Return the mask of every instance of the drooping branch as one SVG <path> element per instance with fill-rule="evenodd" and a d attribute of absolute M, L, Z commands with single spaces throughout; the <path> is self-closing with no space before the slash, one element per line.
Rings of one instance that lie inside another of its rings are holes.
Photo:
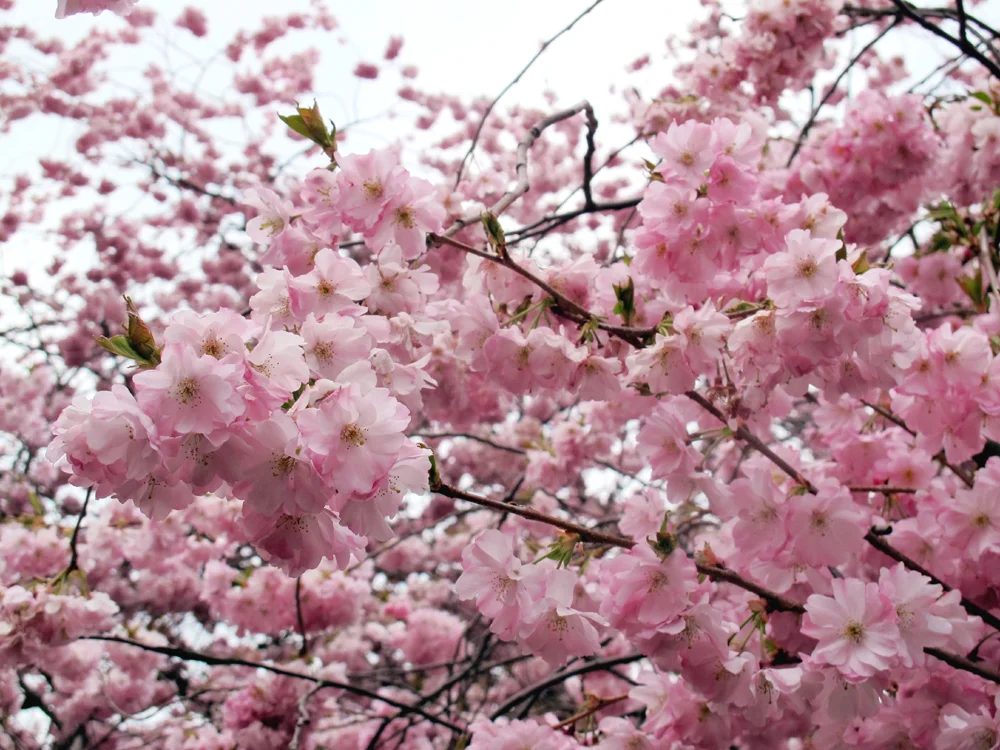
<path fill-rule="evenodd" d="M 520 703 L 549 688 L 559 684 L 572 677 L 594 672 L 608 670 L 612 667 L 635 662 L 645 658 L 641 653 L 634 653 L 629 655 L 589 661 L 577 667 L 559 672 L 522 690 L 507 700 L 490 715 L 490 719 L 494 720 L 505 714 Z"/>
<path fill-rule="evenodd" d="M 264 670 L 281 676 L 308 681 L 323 689 L 328 688 L 337 689 L 389 705 L 395 708 L 409 710 L 421 716 L 426 720 L 455 732 L 465 732 L 463 728 L 447 720 L 434 715 L 420 708 L 415 708 L 404 702 L 391 698 L 352 684 L 315 677 L 268 664 L 246 660 L 235 657 L 219 657 L 183 648 L 154 646 L 123 638 L 112 636 L 85 636 L 85 640 L 103 641 L 132 646 L 150 652 L 187 661 L 192 661 L 214 666 L 244 667 Z"/>

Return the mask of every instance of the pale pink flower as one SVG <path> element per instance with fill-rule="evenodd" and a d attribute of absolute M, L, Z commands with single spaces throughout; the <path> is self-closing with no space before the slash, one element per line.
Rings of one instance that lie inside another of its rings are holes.
<path fill-rule="evenodd" d="M 425 494 L 429 488 L 429 450 L 418 446 L 410 440 L 404 440 L 402 444 L 396 461 L 388 472 L 380 479 L 368 493 L 356 493 L 340 510 L 341 519 L 345 525 L 357 534 L 376 542 L 385 542 L 392 538 L 393 533 L 387 521 L 397 513 L 407 493 Z"/>
<path fill-rule="evenodd" d="M 814 661 L 835 666 L 848 681 L 861 682 L 894 665 L 899 652 L 900 638 L 896 608 L 888 597 L 880 591 L 877 583 L 866 583 L 857 579 L 832 579 L 833 598 L 816 594 L 807 598 L 801 632 L 819 641 L 811 656 Z"/>
<path fill-rule="evenodd" d="M 612 626 L 627 633 L 651 629 L 677 618 L 689 603 L 689 595 L 695 590 L 697 583 L 695 566 L 680 547 L 665 557 L 658 556 L 646 542 L 642 541 L 630 550 L 602 563 L 600 569 L 600 582 L 607 593 L 601 600 L 600 613 Z"/>
<path fill-rule="evenodd" d="M 263 187 L 246 190 L 243 195 L 243 203 L 257 209 L 258 215 L 248 221 L 246 229 L 247 233 L 254 241 L 264 244 L 269 243 L 288 226 L 295 209 L 293 202 L 281 198 L 270 189 Z"/>
<path fill-rule="evenodd" d="M 311 313 L 302 325 L 300 332 L 304 342 L 305 360 L 312 374 L 320 378 L 334 379 L 349 365 L 366 358 L 372 346 L 371 338 L 365 329 L 357 325 L 354 318 L 338 315 L 326 315 L 319 319 Z"/>
<path fill-rule="evenodd" d="M 683 123 L 673 122 L 665 133 L 659 133 L 651 140 L 650 145 L 654 153 L 664 160 L 659 169 L 663 174 L 675 176 L 694 188 L 705 182 L 705 172 L 712 163 L 716 155 L 713 130 L 709 125 L 691 120 Z"/>
<path fill-rule="evenodd" d="M 676 335 L 665 336 L 657 333 L 655 344 L 628 355 L 627 364 L 630 382 L 637 383 L 644 382 L 654 394 L 662 393 L 679 394 L 694 388 L 696 376 L 685 354 L 686 340 Z"/>
<path fill-rule="evenodd" d="M 290 394 L 309 379 L 309 370 L 304 357 L 302 336 L 289 332 L 265 327 L 263 334 L 247 356 L 247 363 L 250 369 L 268 379 L 274 387 Z"/>
<path fill-rule="evenodd" d="M 396 154 L 389 150 L 373 150 L 363 155 L 337 155 L 337 162 L 340 168 L 338 175 L 342 213 L 345 221 L 355 231 L 366 233 L 378 222 L 389 203 L 404 191 L 408 174 L 399 164 Z"/>
<path fill-rule="evenodd" d="M 156 435 L 153 423 L 139 407 L 133 396 L 123 385 L 115 384 L 110 391 L 97 392 L 92 400 L 79 396 L 62 411 L 53 428 L 54 437 L 47 450 L 48 459 L 74 473 L 85 484 L 101 484 L 113 486 L 122 480 L 143 478 L 162 462 L 153 442 Z"/>
<path fill-rule="evenodd" d="M 440 232 L 447 214 L 439 202 L 434 187 L 428 182 L 418 178 L 408 177 L 403 188 L 389 203 L 371 236 L 366 237 L 366 242 L 376 252 L 389 243 L 395 243 L 402 249 L 404 259 L 413 260 L 426 252 L 426 235 L 430 232 Z"/>
<path fill-rule="evenodd" d="M 880 590 L 895 606 L 901 638 L 899 652 L 903 666 L 910 667 L 925 664 L 924 647 L 946 647 L 953 628 L 950 622 L 935 611 L 935 605 L 943 593 L 942 587 L 918 572 L 907 570 L 902 562 L 891 568 L 881 568 L 878 583 Z"/>
<path fill-rule="evenodd" d="M 190 486 L 165 469 L 159 468 L 145 476 L 118 482 L 112 485 L 114 496 L 123 502 L 132 501 L 144 515 L 154 521 L 160 521 L 167 517 L 172 511 L 185 509 L 194 502 L 195 498 Z"/>
<path fill-rule="evenodd" d="M 462 555 L 463 572 L 455 584 L 455 593 L 463 600 L 475 599 L 477 609 L 485 616 L 492 619 L 490 630 L 504 640 L 514 640 L 523 628 L 530 601 L 520 574 L 521 562 L 515 555 L 511 538 L 495 529 L 489 529 L 480 534 L 472 544 L 465 549 Z"/>
<path fill-rule="evenodd" d="M 621 368 L 621 363 L 615 359 L 601 357 L 594 355 L 589 355 L 579 363 L 570 377 L 567 387 L 578 394 L 579 398 L 583 401 L 601 401 L 612 400 L 620 394 L 622 387 L 618 374 Z"/>
<path fill-rule="evenodd" d="M 404 439 L 403 433 L 409 422 L 409 411 L 384 389 L 376 388 L 363 392 L 358 385 L 347 385 L 322 400 L 318 407 L 305 410 L 299 414 L 297 420 L 304 440 L 318 467 L 335 488 L 335 492 L 368 493 L 395 462 Z"/>
<path fill-rule="evenodd" d="M 240 451 L 243 457 L 240 474 L 233 486 L 233 494 L 244 500 L 244 507 L 250 507 L 259 515 L 273 516 L 280 512 L 296 515 L 318 513 L 323 509 L 331 493 L 330 489 L 314 467 L 302 447 L 297 426 L 289 416 L 278 410 L 266 421 L 256 423 L 248 434 L 241 439 Z"/>
<path fill-rule="evenodd" d="M 600 743 L 596 746 L 597 750 L 655 750 L 656 746 L 653 737 L 637 729 L 631 720 L 618 717 L 604 717 L 599 723 L 599 729 L 603 736 Z"/>
<path fill-rule="evenodd" d="M 182 344 L 203 355 L 208 355 L 220 360 L 235 355 L 240 361 L 246 354 L 246 342 L 250 337 L 254 326 L 244 317 L 227 308 L 217 312 L 201 315 L 189 310 L 180 310 L 174 314 L 165 330 L 163 339 L 165 344 Z"/>
<path fill-rule="evenodd" d="M 571 657 L 589 656 L 599 650 L 600 642 L 597 627 L 606 625 L 605 620 L 595 613 L 578 610 L 573 607 L 574 593 L 577 576 L 571 570 L 551 568 L 547 566 L 531 566 L 532 574 L 526 583 L 531 600 L 529 618 L 531 624 L 524 629 L 520 642 L 551 664 L 559 664 Z"/>
<path fill-rule="evenodd" d="M 726 339 L 732 327 L 732 323 L 727 316 L 717 310 L 714 304 L 708 302 L 696 310 L 691 307 L 686 307 L 674 316 L 673 327 L 682 338 L 685 355 L 692 366 L 702 372 L 709 372 L 717 361 L 726 344 Z"/>
<path fill-rule="evenodd" d="M 638 437 L 638 451 L 647 460 L 655 478 L 665 478 L 675 475 L 688 475 L 693 472 L 699 455 L 687 442 L 687 430 L 675 412 L 666 405 L 660 404 L 645 421 L 640 429 Z"/>
<path fill-rule="evenodd" d="M 633 539 L 640 542 L 656 534 L 662 526 L 667 509 L 664 494 L 660 490 L 649 488 L 631 495 L 625 499 L 622 517 L 618 524 L 619 530 Z"/>
<path fill-rule="evenodd" d="M 61 19 L 71 15 L 82 13 L 100 14 L 103 10 L 109 10 L 117 15 L 128 16 L 138 0 L 57 0 L 56 19 Z"/>
<path fill-rule="evenodd" d="M 315 256 L 314 267 L 309 273 L 290 280 L 288 284 L 288 294 L 291 313 L 300 321 L 310 314 L 323 315 L 329 313 L 338 313 L 354 307 L 355 302 L 362 300 L 371 293 L 372 288 L 357 262 L 326 247 Z"/>
<path fill-rule="evenodd" d="M 297 577 L 307 570 L 317 567 L 324 558 L 334 561 L 339 569 L 346 569 L 353 558 L 363 560 L 365 540 L 342 526 L 334 513 L 325 509 L 315 514 L 299 515 L 280 514 L 276 517 L 258 514 L 244 505 L 240 521 L 250 541 L 264 560 L 282 569 L 291 577 Z"/>
<path fill-rule="evenodd" d="M 376 261 L 368 265 L 364 272 L 371 289 L 366 304 L 372 311 L 384 314 L 395 314 L 403 311 L 413 313 L 420 309 L 427 296 L 436 293 L 439 287 L 439 279 L 427 265 L 412 267 L 404 259 L 402 250 L 398 245 L 390 244 L 383 247 Z"/>
<path fill-rule="evenodd" d="M 838 279 L 838 270 L 835 255 L 841 244 L 838 240 L 815 239 L 806 230 L 792 230 L 787 237 L 785 251 L 771 256 L 764 263 L 763 270 L 767 283 L 768 296 L 779 306 L 793 306 L 799 302 L 823 298 L 834 290 Z"/>
<path fill-rule="evenodd" d="M 708 172 L 708 196 L 715 201 L 736 203 L 745 205 L 751 202 L 757 190 L 757 179 L 735 160 L 725 155 L 720 155 L 715 158 Z"/>
<path fill-rule="evenodd" d="M 523 750 L 527 748 L 534 750 L 577 750 L 579 744 L 571 737 L 544 724 L 540 724 L 533 719 L 508 721 L 501 719 L 493 722 L 483 718 L 472 723 L 470 727 L 472 738 L 466 750 Z"/>
<path fill-rule="evenodd" d="M 989 483 L 977 481 L 972 489 L 959 489 L 946 507 L 939 512 L 938 519 L 946 539 L 953 547 L 974 560 L 978 560 L 986 551 L 1000 548 L 1000 493 L 997 488 Z"/>
<path fill-rule="evenodd" d="M 860 551 L 866 527 L 867 516 L 853 501 L 850 494 L 845 487 L 833 483 L 821 485 L 817 494 L 808 493 L 795 498 L 790 507 L 787 522 L 788 535 L 799 558 L 808 565 L 817 566 L 841 564 Z"/>
<path fill-rule="evenodd" d="M 244 413 L 245 405 L 237 392 L 241 368 L 208 355 L 200 355 L 184 345 L 174 344 L 163 349 L 161 362 L 156 369 L 139 372 L 134 377 L 138 403 L 164 434 L 196 432 L 207 434 L 228 427 Z"/>
<path fill-rule="evenodd" d="M 1000 725 L 986 706 L 981 706 L 978 713 L 971 713 L 957 704 L 949 703 L 940 712 L 938 721 L 939 733 L 935 742 L 935 750 L 996 750 L 1000 745 Z"/>

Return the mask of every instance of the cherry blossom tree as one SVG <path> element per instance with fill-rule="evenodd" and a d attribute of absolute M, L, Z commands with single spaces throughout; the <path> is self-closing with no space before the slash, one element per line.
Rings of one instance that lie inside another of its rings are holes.
<path fill-rule="evenodd" d="M 174 25 L 196 42 L 212 20 L 208 6 L 161 19 L 154 0 L 58 0 L 55 16 L 83 23 L 105 10 L 122 17 L 71 44 L 5 20 L 0 37 L 0 134 L 53 123 L 74 132 L 76 153 L 0 179 L 0 241 L 19 252 L 4 280 L 0 337 L 0 748 L 348 748 L 453 749 L 1000 748 L 1000 38 L 989 2 L 914 4 L 901 0 L 702 0 L 698 21 L 621 73 L 656 72 L 661 88 L 653 97 L 628 86 L 606 111 L 591 102 L 517 105 L 515 85 L 542 54 L 614 4 L 582 4 L 503 90 L 474 99 L 420 88 L 402 38 L 388 27 L 382 59 L 353 68 L 361 84 L 398 76 L 398 145 L 355 150 L 351 123 L 334 124 L 313 101 L 322 54 L 304 41 L 342 33 L 322 3 L 235 33 L 222 53 L 196 69 L 228 72 L 215 92 L 152 63 L 127 87 L 115 81 L 115 63 Z M 884 52 L 894 38 L 913 45 L 902 58 Z"/>

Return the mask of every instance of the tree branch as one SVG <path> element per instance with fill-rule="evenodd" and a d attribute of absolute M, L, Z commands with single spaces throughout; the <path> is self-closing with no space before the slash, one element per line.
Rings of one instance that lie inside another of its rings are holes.
<path fill-rule="evenodd" d="M 218 657 L 182 648 L 153 646 L 124 638 L 112 636 L 87 636 L 82 639 L 124 644 L 173 658 L 203 663 L 212 666 L 233 666 L 264 670 L 282 676 L 311 682 L 321 688 L 337 689 L 386 704 L 396 708 L 412 711 L 435 724 L 460 733 L 465 731 L 462 727 L 406 703 L 348 683 L 318 678 L 271 665 L 232 657 Z"/>
<path fill-rule="evenodd" d="M 539 50 L 520 71 L 501 91 L 488 105 L 478 125 L 469 148 L 461 161 L 454 185 L 455 189 L 460 184 L 468 161 L 473 155 L 486 122 L 494 108 L 500 100 L 524 75 L 547 49 L 554 42 L 563 35 L 570 31 L 579 21 L 597 7 L 604 0 L 596 0 L 577 16 L 565 27 L 553 36 L 543 42 Z"/>

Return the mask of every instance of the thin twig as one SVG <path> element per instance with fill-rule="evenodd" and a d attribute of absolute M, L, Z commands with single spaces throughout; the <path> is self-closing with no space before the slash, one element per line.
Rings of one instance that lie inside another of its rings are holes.
<path fill-rule="evenodd" d="M 847 64 L 819 102 L 812 110 L 807 121 L 801 130 L 785 166 L 789 168 L 805 142 L 806 138 L 814 125 L 822 108 L 832 96 L 844 78 L 854 67 L 860 59 L 864 55 L 899 23 L 898 17 L 893 23 L 877 35 L 862 48 Z"/>
<path fill-rule="evenodd" d="M 455 732 L 465 732 L 463 728 L 447 720 L 440 718 L 421 709 L 412 707 L 406 703 L 348 683 L 319 678 L 263 663 L 246 660 L 234 657 L 218 657 L 182 648 L 149 645 L 128 639 L 112 636 L 84 636 L 82 640 L 89 640 L 109 642 L 132 646 L 146 651 L 184 660 L 200 662 L 212 666 L 233 666 L 264 670 L 282 676 L 311 682 L 322 688 L 337 689 L 387 704 L 395 708 L 411 710 L 431 722 Z"/>
<path fill-rule="evenodd" d="M 500 99 L 517 83 L 547 49 L 550 45 L 573 28 L 575 24 L 597 7 L 604 0 L 596 0 L 555 35 L 543 42 L 539 50 L 518 73 L 488 105 L 478 125 L 469 148 L 461 161 L 454 185 L 455 189 L 460 184 L 468 161 L 473 154 L 487 120 Z"/>
<path fill-rule="evenodd" d="M 70 560 L 65 573 L 68 574 L 78 570 L 78 553 L 77 546 L 81 529 L 94 488 L 88 488 L 86 494 L 84 502 L 81 509 L 69 543 L 70 549 Z"/>
<path fill-rule="evenodd" d="M 302 581 L 301 576 L 296 578 L 295 595 L 297 621 L 299 630 L 302 638 L 302 642 L 299 653 L 300 658 L 308 655 L 308 641 L 304 621 L 301 600 L 301 585 Z"/>

